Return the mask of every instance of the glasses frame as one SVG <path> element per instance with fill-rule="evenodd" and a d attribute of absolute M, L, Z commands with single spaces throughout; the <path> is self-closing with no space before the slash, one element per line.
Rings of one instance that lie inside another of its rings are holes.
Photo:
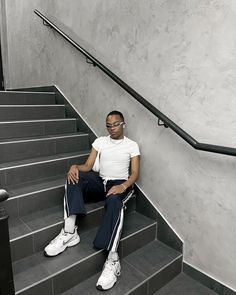
<path fill-rule="evenodd" d="M 107 125 L 106 123 L 106 128 L 109 130 L 113 128 L 119 128 L 120 126 L 125 124 L 125 122 L 118 122 L 114 123 L 110 125 Z"/>

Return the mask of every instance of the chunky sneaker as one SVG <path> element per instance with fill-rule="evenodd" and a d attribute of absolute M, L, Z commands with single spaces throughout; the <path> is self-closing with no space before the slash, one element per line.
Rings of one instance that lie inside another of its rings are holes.
<path fill-rule="evenodd" d="M 65 229 L 62 229 L 59 235 L 50 242 L 48 246 L 45 247 L 44 252 L 45 256 L 55 256 L 59 254 L 64 251 L 67 247 L 71 247 L 74 246 L 80 242 L 80 238 L 77 232 L 77 227 L 75 227 L 74 232 L 75 233 L 68 233 L 63 230 Z"/>
<path fill-rule="evenodd" d="M 107 290 L 113 287 L 117 280 L 117 276 L 121 275 L 120 274 L 121 268 L 119 260 L 115 261 L 111 259 L 107 259 L 104 265 L 102 273 L 99 278 L 97 282 L 96 287 L 97 289 L 103 291 L 103 290 Z"/>

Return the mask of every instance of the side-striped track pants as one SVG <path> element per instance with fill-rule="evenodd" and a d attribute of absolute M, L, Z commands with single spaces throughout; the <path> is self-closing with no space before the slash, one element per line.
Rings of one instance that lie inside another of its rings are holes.
<path fill-rule="evenodd" d="M 71 215 L 85 215 L 87 214 L 85 206 L 85 202 L 90 201 L 98 201 L 105 200 L 105 213 L 104 215 L 96 236 L 94 240 L 94 247 L 101 249 L 105 249 L 109 251 L 117 251 L 123 226 L 125 204 L 132 195 L 133 190 L 129 188 L 123 193 L 106 197 L 107 193 L 112 186 L 122 184 L 126 180 L 109 180 L 105 182 L 103 180 L 97 173 L 91 171 L 86 173 L 82 172 L 79 173 L 79 180 L 77 184 L 70 184 L 66 183 L 65 189 L 64 206 L 64 216 L 65 218 Z"/>

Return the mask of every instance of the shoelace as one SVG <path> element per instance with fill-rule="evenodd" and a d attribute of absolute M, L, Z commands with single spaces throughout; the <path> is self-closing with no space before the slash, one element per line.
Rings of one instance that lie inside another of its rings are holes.
<path fill-rule="evenodd" d="M 64 232 L 60 232 L 60 234 L 53 239 L 50 243 L 50 244 L 55 242 L 59 240 L 63 240 L 63 236 L 66 236 L 68 234 L 66 233 L 63 231 Z"/>
<path fill-rule="evenodd" d="M 112 274 L 116 274 L 115 263 L 114 261 L 106 261 L 104 268 L 103 273 L 102 273 L 105 278 L 107 278 L 111 275 L 111 271 L 114 273 Z"/>

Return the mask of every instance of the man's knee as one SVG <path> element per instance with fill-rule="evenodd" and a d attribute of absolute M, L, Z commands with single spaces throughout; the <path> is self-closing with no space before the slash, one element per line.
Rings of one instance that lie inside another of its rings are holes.
<path fill-rule="evenodd" d="M 106 207 L 109 207 L 107 208 L 112 207 L 119 208 L 119 210 L 122 206 L 122 202 L 121 199 L 119 195 L 113 195 L 108 197 L 107 196 L 105 203 Z"/>

